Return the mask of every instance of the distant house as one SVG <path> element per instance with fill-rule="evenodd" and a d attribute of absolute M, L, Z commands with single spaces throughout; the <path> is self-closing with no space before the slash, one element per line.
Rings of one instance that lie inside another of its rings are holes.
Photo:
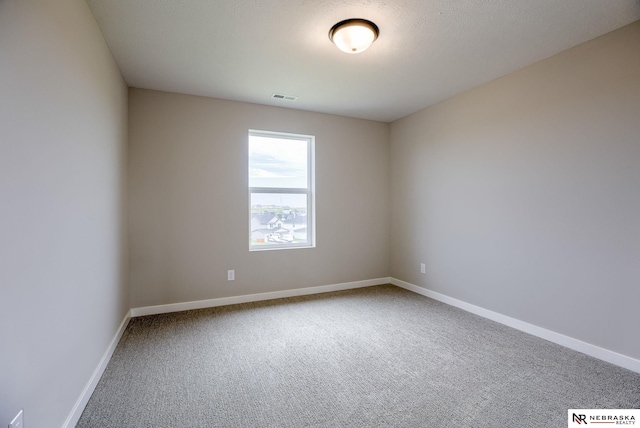
<path fill-rule="evenodd" d="M 299 227 L 306 227 L 307 225 L 307 217 L 308 216 L 297 213 L 291 213 L 291 214 L 287 216 L 284 220 L 285 225 L 291 225 L 291 228 L 295 229 Z"/>
<path fill-rule="evenodd" d="M 260 229 L 276 229 L 282 227 L 282 222 L 275 213 L 271 212 L 266 212 L 261 214 L 253 214 L 251 221 L 251 229 L 252 231 Z"/>
<path fill-rule="evenodd" d="M 272 229 L 258 229 L 256 230 L 252 230 L 251 233 L 251 240 L 255 242 L 261 243 L 268 242 L 272 234 Z"/>
<path fill-rule="evenodd" d="M 294 236 L 291 230 L 282 228 L 276 228 L 274 229 L 259 229 L 251 231 L 251 236 L 252 240 L 259 243 L 270 242 L 293 242 Z"/>
<path fill-rule="evenodd" d="M 252 241 L 260 243 L 269 242 L 292 242 L 294 238 L 293 233 L 288 229 L 283 228 L 283 221 L 274 213 L 253 214 L 251 221 L 251 237 Z"/>

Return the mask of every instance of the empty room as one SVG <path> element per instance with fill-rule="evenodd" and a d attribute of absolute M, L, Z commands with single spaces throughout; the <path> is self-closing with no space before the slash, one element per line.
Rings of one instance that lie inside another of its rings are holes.
<path fill-rule="evenodd" d="M 568 427 L 592 424 L 637 425 L 640 419 L 640 4 L 638 0 L 287 1 L 211 0 L 0 0 L 0 428 L 151 427 Z"/>

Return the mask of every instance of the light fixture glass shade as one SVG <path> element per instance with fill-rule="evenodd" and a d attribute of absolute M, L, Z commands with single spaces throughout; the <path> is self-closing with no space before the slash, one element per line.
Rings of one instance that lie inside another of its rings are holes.
<path fill-rule="evenodd" d="M 330 40 L 341 50 L 347 53 L 354 54 L 362 52 L 368 48 L 377 38 L 379 33 L 379 29 L 373 22 L 362 19 L 349 19 L 335 24 L 331 29 L 329 33 Z"/>

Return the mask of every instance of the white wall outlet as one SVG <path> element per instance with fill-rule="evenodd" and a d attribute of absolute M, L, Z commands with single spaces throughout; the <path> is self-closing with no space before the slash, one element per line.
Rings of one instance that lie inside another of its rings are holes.
<path fill-rule="evenodd" d="M 10 423 L 8 427 L 11 428 L 23 428 L 23 410 L 20 410 L 20 411 Z"/>
<path fill-rule="evenodd" d="M 227 273 L 227 277 L 228 281 L 234 281 L 235 279 L 235 270 L 228 270 Z"/>
<path fill-rule="evenodd" d="M 425 263 L 420 263 L 420 271 L 422 274 L 426 273 L 426 267 Z"/>

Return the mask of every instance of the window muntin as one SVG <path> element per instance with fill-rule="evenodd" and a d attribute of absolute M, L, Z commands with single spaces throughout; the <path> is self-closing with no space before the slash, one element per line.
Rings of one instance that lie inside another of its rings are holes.
<path fill-rule="evenodd" d="M 315 246 L 314 225 L 313 165 L 314 137 L 310 136 L 259 131 L 249 131 L 249 234 L 250 250 L 260 250 L 309 247 Z"/>

